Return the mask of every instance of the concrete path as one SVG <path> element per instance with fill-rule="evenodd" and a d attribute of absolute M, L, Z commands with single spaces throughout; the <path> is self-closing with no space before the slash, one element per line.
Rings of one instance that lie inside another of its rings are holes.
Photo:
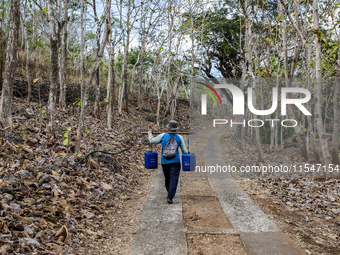
<path fill-rule="evenodd" d="M 187 246 L 184 226 L 182 220 L 182 204 L 180 186 L 179 184 L 173 204 L 168 204 L 166 201 L 167 194 L 164 185 L 164 178 L 161 168 L 159 168 L 145 202 L 140 220 L 140 224 L 136 232 L 133 246 L 130 253 L 132 255 L 142 254 L 149 255 L 147 254 L 154 255 L 167 254 L 180 255 L 187 254 Z"/>
<path fill-rule="evenodd" d="M 265 255 L 291 255 L 304 254 L 300 248 L 272 222 L 262 210 L 257 206 L 237 183 L 229 172 L 223 173 L 214 173 L 208 175 L 210 185 L 212 189 L 217 196 L 224 211 L 229 220 L 237 231 L 240 232 L 240 236 L 248 254 Z M 206 166 L 225 166 L 227 165 L 223 158 L 219 137 L 226 130 L 224 128 L 210 137 L 205 150 L 205 160 Z"/>
<path fill-rule="evenodd" d="M 272 222 L 260 208 L 256 205 L 236 182 L 230 173 L 215 173 L 208 176 L 209 184 L 219 201 L 226 216 L 235 229 L 236 233 L 240 234 L 241 239 L 248 254 L 265 255 L 293 255 L 304 254 L 299 247 Z M 133 246 L 130 253 L 131 255 L 140 254 L 150 254 L 154 255 L 165 254 L 174 255 L 178 254 L 183 255 L 188 253 L 186 237 L 186 230 L 183 224 L 182 207 L 182 198 L 179 184 L 173 205 L 166 204 L 166 192 L 164 186 L 164 178 L 161 168 L 159 168 L 145 202 L 142 213 L 139 226 L 136 232 Z M 208 135 L 209 143 L 206 144 L 205 155 L 196 155 L 196 157 L 204 157 L 206 166 L 212 166 L 217 164 L 221 166 L 227 165 L 222 156 L 219 137 L 228 128 L 226 127 L 217 132 L 212 131 L 212 135 Z M 198 177 L 203 175 L 192 172 L 193 177 Z M 198 135 L 194 139 L 201 139 Z"/>

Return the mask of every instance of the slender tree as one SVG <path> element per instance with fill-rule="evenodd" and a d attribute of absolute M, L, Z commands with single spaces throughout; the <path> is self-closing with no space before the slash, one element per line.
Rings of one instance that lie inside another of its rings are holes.
<path fill-rule="evenodd" d="M 105 24 L 106 24 L 102 39 L 100 46 L 100 50 L 97 55 L 96 58 L 95 62 L 92 68 L 85 88 L 82 88 L 84 91 L 82 95 L 81 104 L 81 110 L 79 118 L 79 122 L 77 130 L 77 135 L 76 150 L 77 154 L 80 150 L 80 144 L 82 136 L 84 121 L 85 111 L 85 107 L 87 103 L 88 89 L 91 84 L 97 69 L 99 66 L 101 60 L 102 60 L 104 53 L 108 40 L 109 35 L 111 31 L 111 20 L 110 16 L 111 0 L 106 0 L 105 12 L 104 16 L 105 20 Z M 84 35 L 84 28 L 82 32 L 83 33 L 83 37 Z M 84 37 L 83 38 L 84 41 Z"/>
<path fill-rule="evenodd" d="M 108 129 L 112 129 L 113 125 L 116 100 L 116 96 L 115 89 L 116 82 L 115 61 L 115 56 L 116 36 L 116 32 L 114 37 L 115 38 L 109 41 L 111 41 L 111 45 L 108 49 L 109 55 L 109 73 L 108 86 L 108 90 L 107 97 L 109 101 L 107 115 L 107 119 Z"/>
<path fill-rule="evenodd" d="M 331 151 L 332 155 L 332 163 L 335 164 L 339 164 L 339 151 L 340 119 L 340 105 L 339 107 L 340 99 L 340 31 L 339 29 L 338 36 L 338 51 L 337 70 L 336 77 L 334 85 L 333 106 L 333 112 L 334 116 L 332 143 L 332 147 Z"/>
<path fill-rule="evenodd" d="M 124 67 L 123 76 L 124 90 L 124 94 L 125 110 L 128 114 L 129 112 L 129 107 L 128 109 L 129 101 L 128 103 L 129 98 L 129 94 L 128 75 L 128 57 L 130 40 L 131 28 L 131 23 L 132 5 L 134 8 L 134 0 L 130 0 L 132 1 L 128 1 L 127 19 L 126 23 L 127 27 L 126 30 L 126 39 L 124 49 L 124 64 L 123 62 Z"/>
<path fill-rule="evenodd" d="M 60 78 L 61 76 L 60 83 L 59 108 L 60 107 L 61 109 L 65 110 L 66 106 L 66 90 L 67 70 L 67 47 L 68 27 L 68 5 L 69 1 L 68 0 L 64 0 L 63 7 L 63 19 L 62 40 L 61 58 L 60 73 Z"/>
<path fill-rule="evenodd" d="M 315 43 L 315 51 L 316 55 L 315 57 L 316 79 L 316 95 L 315 116 L 317 124 L 317 128 L 323 157 L 326 168 L 325 175 L 326 179 L 328 176 L 328 167 L 331 161 L 330 158 L 330 154 L 327 141 L 323 123 L 322 112 L 322 104 L 323 100 L 322 89 L 322 58 L 320 33 L 319 20 L 319 11 L 318 0 L 313 0 L 313 23 Z"/>
<path fill-rule="evenodd" d="M 30 46 L 28 37 L 28 33 L 29 19 L 27 18 L 28 14 L 28 5 L 27 7 L 28 1 L 26 1 L 24 7 L 23 24 L 25 28 L 25 36 L 24 34 L 25 40 L 26 59 L 26 77 L 28 85 L 28 93 L 27 100 L 30 104 L 32 86 L 31 81 L 29 63 L 30 65 Z"/>
<path fill-rule="evenodd" d="M 146 65 L 145 67 L 146 46 L 148 41 L 148 37 L 155 31 L 156 27 L 159 23 L 159 20 L 161 16 L 161 10 L 159 7 L 160 0 L 154 1 L 150 0 L 146 2 L 141 2 L 141 13 L 139 33 L 140 35 L 140 74 L 140 79 L 138 87 L 138 105 L 139 109 L 143 109 L 143 96 L 144 94 L 142 90 L 145 82 L 145 75 Z"/>
<path fill-rule="evenodd" d="M 4 58 L 5 60 L 4 56 L 3 43 L 4 45 L 3 38 L 3 27 L 5 15 L 5 0 L 3 0 L 2 3 L 2 14 L 1 18 L 0 35 L 0 70 L 0 91 L 2 91 L 3 81 L 3 74 Z"/>
<path fill-rule="evenodd" d="M 92 6 L 93 8 L 95 23 L 97 24 L 96 35 L 96 40 L 97 50 L 96 54 L 98 54 L 100 50 L 100 42 L 101 28 L 105 21 L 105 19 L 101 19 L 100 21 L 97 15 L 96 0 L 93 0 Z M 97 118 L 99 118 L 99 107 L 100 87 L 100 73 L 99 66 L 96 71 L 95 84 L 96 82 L 95 93 L 95 99 L 94 112 L 94 116 Z"/>
<path fill-rule="evenodd" d="M 50 59 L 51 64 L 50 67 L 50 87 L 48 103 L 48 121 L 47 128 L 51 133 L 53 130 L 55 119 L 56 102 L 58 90 L 59 66 L 58 68 L 59 52 L 59 47 L 61 28 L 61 22 L 56 18 L 55 11 L 53 7 L 54 0 L 47 0 L 48 23 L 49 27 L 49 35 L 51 52 Z M 57 6 L 58 6 L 61 0 L 57 0 Z"/>
<path fill-rule="evenodd" d="M 291 83 L 297 64 L 303 45 L 307 45 L 305 38 L 302 33 L 301 29 L 299 29 L 298 23 L 294 21 L 288 8 L 286 0 L 280 0 L 282 5 L 285 10 L 285 14 L 283 18 L 282 27 L 283 48 L 284 54 L 285 86 L 289 87 Z M 288 55 L 287 32 L 287 19 L 287 15 L 289 19 L 294 28 L 297 32 L 300 40 L 295 48 L 293 59 L 290 66 L 290 71 L 288 65 Z M 305 160 L 309 160 L 305 136 L 300 126 L 296 125 L 294 128 L 294 131 L 298 140 L 301 153 Z M 296 116 L 290 104 L 287 109 L 289 118 L 296 119 Z M 281 141 L 282 144 L 282 138 Z"/>
<path fill-rule="evenodd" d="M 253 63 L 252 58 L 253 60 L 251 45 L 252 47 L 252 30 L 251 26 L 252 26 L 250 18 L 250 9 L 251 5 L 250 0 L 243 0 L 245 1 L 240 1 L 242 10 L 245 17 L 245 38 L 246 43 L 245 48 L 246 57 L 245 55 L 249 75 L 252 82 L 252 87 L 254 92 L 255 92 L 257 87 L 256 82 L 256 78 L 253 72 Z M 255 130 L 255 141 L 258 153 L 258 161 L 261 162 L 263 161 L 263 155 L 260 137 L 259 130 L 257 127 Z M 256 105 L 255 97 L 253 97 L 253 105 Z"/>
<path fill-rule="evenodd" d="M 81 112 L 78 125 L 77 133 L 77 137 L 76 152 L 78 153 L 80 150 L 80 146 L 81 134 L 83 125 L 84 115 L 84 111 L 83 109 L 85 105 L 85 75 L 84 73 L 85 69 L 85 62 L 84 58 L 85 50 L 85 45 L 86 27 L 86 23 L 83 21 L 86 20 L 86 6 L 84 0 L 81 0 L 81 6 L 80 4 L 81 12 L 80 24 L 81 28 L 81 35 L 80 56 L 80 62 L 81 94 Z"/>
<path fill-rule="evenodd" d="M 16 68 L 17 58 L 17 48 L 19 32 L 20 24 L 20 0 L 11 0 L 11 8 L 9 30 L 7 42 L 6 57 L 4 76 L 2 93 L 0 101 L 0 119 L 4 126 L 12 126 L 12 96 L 14 77 L 15 72 Z"/>

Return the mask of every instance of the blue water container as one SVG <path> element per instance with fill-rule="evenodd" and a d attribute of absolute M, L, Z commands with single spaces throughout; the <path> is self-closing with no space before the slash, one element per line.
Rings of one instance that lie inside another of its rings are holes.
<path fill-rule="evenodd" d="M 191 153 L 186 153 L 188 154 L 182 154 L 182 167 L 183 171 L 194 171 L 196 167 L 196 158 L 195 154 Z"/>
<path fill-rule="evenodd" d="M 145 168 L 148 169 L 154 169 L 158 168 L 158 154 L 156 152 L 148 151 L 150 152 L 145 152 Z"/>

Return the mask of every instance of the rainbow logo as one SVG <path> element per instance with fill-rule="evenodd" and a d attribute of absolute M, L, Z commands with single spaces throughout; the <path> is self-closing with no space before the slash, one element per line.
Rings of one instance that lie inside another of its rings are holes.
<path fill-rule="evenodd" d="M 221 105 L 222 107 L 222 102 L 220 97 L 216 90 L 211 86 L 207 84 L 200 82 L 198 82 L 198 83 L 203 85 L 211 90 L 217 97 L 218 98 Z M 198 88 L 200 89 L 207 93 L 213 100 L 216 106 L 217 106 L 217 103 L 215 99 L 210 91 L 204 88 Z"/>

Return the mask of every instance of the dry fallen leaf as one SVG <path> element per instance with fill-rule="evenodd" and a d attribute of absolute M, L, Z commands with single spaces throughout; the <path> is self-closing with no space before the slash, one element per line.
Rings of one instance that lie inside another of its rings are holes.
<path fill-rule="evenodd" d="M 65 240 L 67 238 L 68 234 L 68 230 L 65 225 L 63 225 L 56 234 L 55 236 L 57 237 L 61 237 L 57 240 L 60 241 L 61 241 L 61 242 Z"/>
<path fill-rule="evenodd" d="M 0 248 L 0 254 L 3 255 L 7 255 L 7 249 L 9 248 L 11 248 L 6 245 L 2 245 Z"/>
<path fill-rule="evenodd" d="M 26 187 L 30 186 L 34 184 L 36 179 L 35 177 L 31 177 L 27 178 L 22 178 L 22 181 Z"/>
<path fill-rule="evenodd" d="M 123 200 L 129 200 L 130 198 L 130 197 L 123 195 L 122 195 L 119 197 Z"/>
<path fill-rule="evenodd" d="M 191 221 L 195 221 L 198 220 L 198 216 L 196 212 L 197 211 L 193 211 L 191 215 L 190 214 L 189 219 L 191 219 Z"/>
<path fill-rule="evenodd" d="M 10 234 L 11 236 L 11 233 L 8 228 L 7 225 L 6 221 L 4 221 L 0 219 L 0 232 L 4 234 Z"/>
<path fill-rule="evenodd" d="M 59 178 L 60 176 L 56 171 L 52 170 L 52 175 Z"/>
<path fill-rule="evenodd" d="M 102 186 L 104 190 L 112 190 L 113 188 L 111 185 L 104 182 L 101 182 L 101 186 Z"/>
<path fill-rule="evenodd" d="M 65 211 L 68 213 L 72 214 L 73 213 L 73 209 L 69 206 L 66 206 Z"/>
<path fill-rule="evenodd" d="M 42 224 L 43 226 L 47 225 L 47 221 L 43 218 L 37 218 L 37 219 L 41 225 Z"/>
<path fill-rule="evenodd" d="M 16 220 L 20 222 L 20 223 L 24 225 L 25 224 L 29 225 L 33 223 L 33 219 L 28 217 L 23 217 L 19 215 L 14 213 L 13 215 Z"/>
<path fill-rule="evenodd" d="M 52 213 L 54 215 L 57 210 L 53 207 L 51 206 L 44 206 L 41 208 L 45 211 L 48 211 Z"/>
<path fill-rule="evenodd" d="M 91 187 L 90 183 L 89 183 L 84 179 L 80 177 L 78 177 L 76 181 L 77 182 L 77 186 L 78 184 L 82 189 L 89 190 L 91 189 Z"/>

